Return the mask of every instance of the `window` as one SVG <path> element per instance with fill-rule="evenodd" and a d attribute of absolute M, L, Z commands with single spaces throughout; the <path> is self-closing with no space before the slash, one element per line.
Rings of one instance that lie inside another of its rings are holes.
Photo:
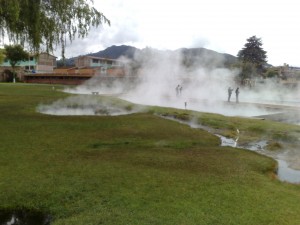
<path fill-rule="evenodd" d="M 95 63 L 99 63 L 99 60 L 97 59 L 92 59 L 92 62 Z"/>
<path fill-rule="evenodd" d="M 29 59 L 30 61 L 34 61 L 34 57 L 32 55 Z"/>
<path fill-rule="evenodd" d="M 101 69 L 101 73 L 104 74 L 108 73 L 107 72 L 106 68 L 102 67 Z"/>

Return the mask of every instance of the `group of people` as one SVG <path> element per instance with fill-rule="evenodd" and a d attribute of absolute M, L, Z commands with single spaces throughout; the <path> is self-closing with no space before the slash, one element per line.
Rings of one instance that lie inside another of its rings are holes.
<path fill-rule="evenodd" d="M 181 96 L 182 90 L 183 88 L 179 83 L 176 87 L 176 95 L 177 97 Z M 228 102 L 230 102 L 232 93 L 233 93 L 234 89 L 230 87 L 228 87 Z M 236 103 L 239 103 L 239 95 L 240 91 L 238 86 L 235 90 L 236 99 Z M 187 108 L 187 102 L 183 103 L 185 104 L 185 108 Z"/>
<path fill-rule="evenodd" d="M 178 84 L 176 88 L 176 95 L 178 98 L 181 94 L 183 86 L 182 88 L 182 86 Z"/>
<path fill-rule="evenodd" d="M 234 89 L 230 87 L 228 89 L 228 102 L 230 102 L 230 100 L 232 93 Z M 239 95 L 240 91 L 239 92 L 239 87 L 237 87 L 235 91 L 236 97 L 236 101 L 238 104 L 239 101 L 239 97 L 238 99 Z"/>

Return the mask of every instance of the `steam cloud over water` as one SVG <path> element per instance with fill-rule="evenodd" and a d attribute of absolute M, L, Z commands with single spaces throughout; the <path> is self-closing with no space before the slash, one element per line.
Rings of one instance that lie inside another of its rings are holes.
<path fill-rule="evenodd" d="M 229 104 L 227 101 L 227 90 L 229 86 L 235 89 L 238 87 L 235 81 L 236 76 L 240 72 L 236 69 L 229 69 L 221 66 L 222 58 L 215 59 L 205 55 L 198 58 L 196 62 L 190 63 L 187 68 L 187 59 L 183 57 L 180 51 L 174 52 L 163 51 L 165 52 L 146 49 L 142 54 L 137 55 L 133 62 L 138 62 L 142 66 L 135 70 L 136 76 L 139 78 L 135 81 L 125 79 L 108 84 L 98 77 L 94 77 L 87 82 L 73 89 L 67 89 L 66 92 L 86 94 L 96 91 L 100 94 L 117 95 L 121 98 L 139 104 L 164 106 L 171 107 L 223 114 L 229 116 L 257 116 L 281 112 L 277 109 L 267 108 L 260 104 L 268 104 L 300 106 L 300 93 L 299 89 L 288 89 L 278 85 L 277 80 L 259 80 L 252 89 L 240 87 L 239 104 L 234 103 L 236 100 L 234 90 Z M 178 85 L 182 88 L 179 94 L 175 89 Z M 135 63 L 129 62 L 128 65 L 132 65 Z"/>
<path fill-rule="evenodd" d="M 115 116 L 134 113 L 143 111 L 141 107 L 134 107 L 130 104 L 125 104 L 121 105 L 117 103 L 115 104 L 109 101 L 106 101 L 95 96 L 85 95 L 81 95 L 77 96 L 73 96 L 65 99 L 58 100 L 50 105 L 41 105 L 38 107 L 38 111 L 45 114 L 56 115 L 104 115 Z"/>

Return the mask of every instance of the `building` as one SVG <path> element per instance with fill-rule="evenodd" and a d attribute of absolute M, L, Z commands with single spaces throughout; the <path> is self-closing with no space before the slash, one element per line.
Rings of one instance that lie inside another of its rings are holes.
<path fill-rule="evenodd" d="M 21 61 L 16 65 L 19 67 L 20 67 L 26 71 L 28 71 L 36 73 L 46 73 L 53 72 L 53 70 L 56 66 L 56 57 L 50 54 L 46 53 L 39 53 L 41 54 L 34 55 L 30 55 L 29 59 L 25 61 Z M 11 66 L 8 60 L 5 60 L 0 66 L 3 67 L 10 68 Z"/>
<path fill-rule="evenodd" d="M 56 57 L 47 53 L 41 53 L 37 55 L 31 55 L 28 60 L 24 61 L 18 63 L 16 70 L 18 80 L 23 81 L 26 83 L 33 83 L 56 84 L 77 85 L 82 83 L 95 76 L 99 79 L 105 81 L 111 81 L 124 78 L 126 73 L 126 68 L 125 63 L 119 60 L 89 56 L 79 56 L 75 61 L 75 67 L 67 68 L 57 68 Z M 7 60 L 0 65 L 0 81 L 10 81 L 9 76 L 9 71 L 11 71 L 11 64 Z"/>
<path fill-rule="evenodd" d="M 282 65 L 284 66 L 279 67 L 279 71 L 280 83 L 285 85 L 287 86 L 294 87 L 298 87 L 300 84 L 300 68 L 298 67 L 292 67 L 287 64 Z"/>
<path fill-rule="evenodd" d="M 75 61 L 75 67 L 67 68 L 54 68 L 52 73 L 29 73 L 23 76 L 26 83 L 40 83 L 53 84 L 76 85 L 81 84 L 93 77 L 97 78 L 98 81 L 110 82 L 116 80 L 121 80 L 125 78 L 126 72 L 126 68 L 125 64 L 121 61 L 112 59 L 104 58 L 89 56 L 79 56 Z"/>
<path fill-rule="evenodd" d="M 117 76 L 121 76 L 125 75 L 125 66 L 123 62 L 119 60 L 104 58 L 92 56 L 79 56 L 75 61 L 75 65 L 78 69 L 83 68 L 92 68 L 94 69 L 96 74 L 99 75 L 104 75 L 112 76 L 110 75 Z"/>
<path fill-rule="evenodd" d="M 56 68 L 57 67 L 56 60 L 57 57 L 54 56 L 46 53 L 41 53 L 36 57 L 34 57 L 32 58 L 34 63 L 35 64 L 31 65 L 34 72 L 35 71 L 37 73 L 46 73 L 53 72 L 54 68 Z M 31 70 L 31 68 L 28 69 Z"/>
<path fill-rule="evenodd" d="M 56 69 L 56 57 L 50 54 L 46 53 L 40 53 L 36 55 L 30 55 L 30 57 L 25 61 L 20 61 L 17 65 L 16 71 L 17 75 L 17 78 L 22 81 L 24 80 L 24 75 L 28 73 L 53 73 L 54 69 L 55 67 Z M 0 72 L 1 76 L 0 78 L 1 82 L 6 80 L 8 71 L 11 71 L 11 66 L 8 60 L 6 60 L 1 64 L 0 65 Z"/>

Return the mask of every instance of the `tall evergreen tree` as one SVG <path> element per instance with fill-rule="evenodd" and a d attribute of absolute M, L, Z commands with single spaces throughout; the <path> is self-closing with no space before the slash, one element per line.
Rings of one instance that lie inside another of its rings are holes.
<path fill-rule="evenodd" d="M 256 36 L 253 36 L 247 39 L 247 43 L 245 44 L 243 49 L 238 52 L 238 59 L 244 63 L 250 63 L 254 65 L 257 70 L 257 72 L 262 72 L 260 71 L 264 68 L 263 67 L 267 62 L 267 53 L 262 47 L 262 43 L 261 38 L 257 38 Z"/>

